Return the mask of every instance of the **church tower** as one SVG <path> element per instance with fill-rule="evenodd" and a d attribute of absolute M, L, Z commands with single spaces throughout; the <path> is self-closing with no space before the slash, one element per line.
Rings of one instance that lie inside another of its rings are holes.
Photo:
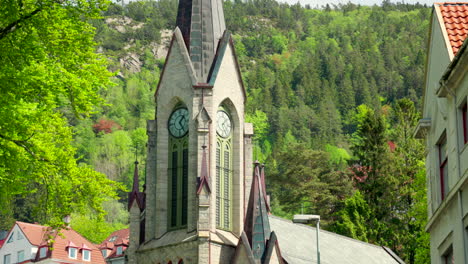
<path fill-rule="evenodd" d="M 246 95 L 235 53 L 231 35 L 225 28 L 222 0 L 179 0 L 177 24 L 155 96 L 156 102 L 156 119 L 148 122 L 147 129 L 148 137 L 146 171 L 146 181 L 144 209 L 137 203 L 131 203 L 130 239 L 132 243 L 127 254 L 128 263 L 230 263 L 234 256 L 239 239 L 242 233 L 252 179 L 252 143 L 253 125 L 244 122 L 244 109 Z"/>

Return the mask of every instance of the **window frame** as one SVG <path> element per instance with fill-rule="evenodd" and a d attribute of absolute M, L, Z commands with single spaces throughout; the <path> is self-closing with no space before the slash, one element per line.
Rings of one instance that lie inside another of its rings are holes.
<path fill-rule="evenodd" d="M 461 122 L 463 137 L 463 143 L 465 146 L 468 142 L 468 105 L 466 99 L 462 104 L 460 108 L 461 112 L 462 119 Z"/>
<path fill-rule="evenodd" d="M 5 254 L 3 258 L 3 263 L 6 264 L 11 264 L 11 254 Z M 7 261 L 8 258 L 8 263 Z"/>
<path fill-rule="evenodd" d="M 233 192 L 232 188 L 233 184 L 233 133 L 234 127 L 231 115 L 227 109 L 223 107 L 221 107 L 217 110 L 225 112 L 228 116 L 232 125 L 229 136 L 224 137 L 216 133 L 216 176 L 216 228 L 222 230 L 231 231 L 233 226 Z"/>
<path fill-rule="evenodd" d="M 188 185 L 189 163 L 189 140 L 190 122 L 189 124 L 189 128 L 185 134 L 180 137 L 175 137 L 169 131 L 168 158 L 168 189 L 167 187 L 168 193 L 167 205 L 168 211 L 167 218 L 168 220 L 167 225 L 169 231 L 186 228 L 188 221 Z M 174 109 L 169 117 L 176 111 L 182 108 L 188 109 L 182 105 L 177 105 Z"/>
<path fill-rule="evenodd" d="M 11 232 L 11 234 L 7 241 L 7 243 L 13 243 L 14 241 L 14 236 L 15 232 L 13 232 L 15 231 Z"/>
<path fill-rule="evenodd" d="M 453 248 L 451 244 L 442 256 L 442 258 L 443 264 L 453 264 L 455 263 L 454 259 Z M 451 260 L 449 259 L 450 257 L 451 259 Z"/>
<path fill-rule="evenodd" d="M 102 249 L 101 252 L 102 255 L 105 259 L 107 256 L 107 249 Z"/>
<path fill-rule="evenodd" d="M 449 181 L 448 164 L 449 158 L 448 160 L 447 140 L 446 133 L 444 132 L 439 141 L 437 145 L 438 151 L 438 155 L 439 175 L 440 191 L 441 197 L 441 201 L 443 201 L 446 197 L 449 191 Z"/>
<path fill-rule="evenodd" d="M 116 251 L 116 255 L 120 255 L 123 254 L 123 247 L 121 246 L 117 246 Z"/>
<path fill-rule="evenodd" d="M 17 240 L 21 240 L 24 239 L 24 234 L 23 236 L 22 232 L 18 231 L 17 234 Z"/>
<path fill-rule="evenodd" d="M 21 251 L 17 251 L 17 262 L 21 262 L 25 260 L 24 252 L 25 254 L 24 250 L 19 250 Z M 20 253 L 22 254 L 22 258 L 20 258 Z"/>
<path fill-rule="evenodd" d="M 47 250 L 48 252 L 47 246 L 42 246 L 44 247 L 40 247 L 39 250 L 39 259 L 41 259 L 47 257 Z"/>
<path fill-rule="evenodd" d="M 73 247 L 69 247 L 68 250 L 68 257 L 72 259 L 77 259 L 77 254 L 78 256 L 77 251 L 78 251 L 77 248 Z M 72 256 L 72 252 L 74 252 L 74 257 Z"/>
<path fill-rule="evenodd" d="M 87 261 L 91 261 L 91 250 L 85 249 L 83 249 L 82 252 L 82 260 Z M 88 258 L 85 258 L 86 254 L 85 255 L 86 251 L 88 254 Z"/>

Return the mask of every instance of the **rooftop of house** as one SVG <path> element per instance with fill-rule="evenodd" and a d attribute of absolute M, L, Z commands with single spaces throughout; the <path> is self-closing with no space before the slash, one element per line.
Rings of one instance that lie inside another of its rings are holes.
<path fill-rule="evenodd" d="M 25 235 L 28 240 L 32 245 L 39 246 L 45 243 L 45 236 L 48 230 L 48 227 L 37 224 L 34 224 L 17 221 L 16 223 L 21 230 Z"/>
<path fill-rule="evenodd" d="M 448 39 L 455 56 L 462 45 L 468 34 L 468 2 L 445 2 L 443 3 L 434 3 L 434 7 L 440 14 L 446 30 Z"/>
<path fill-rule="evenodd" d="M 99 264 L 105 264 L 104 260 L 97 246 L 93 244 L 74 230 L 70 228 L 61 229 L 58 233 L 57 230 L 53 230 L 49 227 L 37 224 L 34 224 L 17 221 L 10 231 L 11 234 L 15 227 L 17 225 L 31 245 L 41 248 L 45 247 L 54 249 L 47 252 L 46 258 L 51 258 L 60 261 L 69 262 L 75 260 L 70 258 L 68 248 L 77 248 L 75 262 L 83 259 L 83 251 L 87 250 L 91 252 L 91 258 L 89 262 Z M 26 260 L 27 262 L 31 260 Z"/>
<path fill-rule="evenodd" d="M 74 247 L 78 249 L 77 255 L 77 259 L 80 260 L 82 259 L 82 251 L 87 250 L 91 251 L 91 263 L 99 264 L 100 263 L 104 264 L 105 262 L 100 251 L 97 246 L 88 241 L 88 240 L 72 229 L 65 229 L 61 230 L 61 235 L 55 234 L 53 246 L 54 250 L 52 252 L 51 258 L 56 259 L 69 261 L 70 259 L 68 256 L 68 247 Z"/>
<path fill-rule="evenodd" d="M 319 246 L 322 264 L 342 263 L 355 264 L 373 264 L 375 263 L 387 264 L 405 263 L 389 249 L 364 242 L 347 237 L 323 230 L 320 230 L 319 239 Z M 303 264 L 310 263 L 317 263 L 316 238 L 316 229 L 307 225 L 297 224 L 282 218 L 270 215 L 269 219 L 271 230 L 275 232 L 277 236 L 282 257 L 289 263 Z"/>
<path fill-rule="evenodd" d="M 124 251 L 129 244 L 129 228 L 118 230 L 112 233 L 99 245 L 99 249 L 103 250 L 106 249 L 111 251 L 107 254 L 107 258 L 111 258 L 118 257 L 122 256 Z M 119 246 L 123 246 L 123 249 L 121 254 L 117 254 L 117 247 Z"/>

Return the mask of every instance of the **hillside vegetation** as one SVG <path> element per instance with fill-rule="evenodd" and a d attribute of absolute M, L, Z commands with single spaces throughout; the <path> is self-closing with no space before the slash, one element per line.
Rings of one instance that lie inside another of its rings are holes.
<path fill-rule="evenodd" d="M 423 230 L 426 217 L 425 178 L 422 144 L 411 137 L 418 118 L 423 84 L 430 9 L 421 5 L 395 4 L 385 1 L 379 6 L 362 6 L 351 4 L 324 7 L 320 9 L 278 3 L 273 0 L 235 1 L 224 2 L 227 27 L 233 34 L 236 50 L 248 96 L 245 118 L 255 126 L 255 158 L 266 164 L 268 191 L 271 197 L 273 213 L 285 217 L 298 213 L 321 214 L 325 229 L 365 241 L 389 247 L 408 263 L 425 263 L 429 261 L 428 236 Z M 108 58 L 110 71 L 114 72 L 113 84 L 99 92 L 107 104 L 97 105 L 91 118 L 81 119 L 66 111 L 62 111 L 74 129 L 73 145 L 77 150 L 76 157 L 81 164 L 90 166 L 130 189 L 135 159 L 140 161 L 140 180 L 143 185 L 146 150 L 146 121 L 155 117 L 154 94 L 164 62 L 168 41 L 175 26 L 177 0 L 132 1 L 128 5 L 111 4 L 100 19 L 87 20 L 96 28 L 97 50 Z M 91 212 L 78 214 L 76 227 L 97 242 L 108 234 L 89 229 L 79 221 L 96 221 L 96 225 L 104 223 Z M 121 190 L 119 202 L 107 202 L 105 209 L 110 213 L 106 220 L 125 218 L 126 193 Z M 112 222 L 115 227 L 126 224 L 124 219 Z"/>

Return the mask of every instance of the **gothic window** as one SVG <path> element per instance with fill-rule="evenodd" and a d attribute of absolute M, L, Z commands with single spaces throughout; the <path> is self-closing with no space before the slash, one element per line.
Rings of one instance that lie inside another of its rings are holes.
<path fill-rule="evenodd" d="M 188 187 L 188 123 L 189 117 L 187 108 L 177 106 L 169 118 L 168 127 L 170 133 L 169 144 L 169 169 L 168 173 L 169 179 L 169 189 L 168 206 L 169 212 L 168 217 L 169 229 L 176 229 L 185 227 L 187 225 Z"/>
<path fill-rule="evenodd" d="M 220 108 L 217 114 L 217 131 L 216 164 L 216 227 L 222 229 L 227 230 L 231 230 L 232 220 L 232 126 L 231 119 L 228 113 L 224 108 Z"/>

